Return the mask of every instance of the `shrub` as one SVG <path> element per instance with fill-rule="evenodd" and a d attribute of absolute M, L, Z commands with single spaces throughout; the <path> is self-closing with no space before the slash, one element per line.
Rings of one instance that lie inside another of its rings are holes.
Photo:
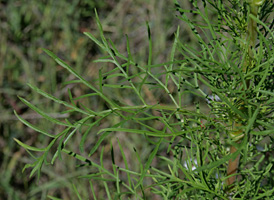
<path fill-rule="evenodd" d="M 258 1 L 254 0 L 244 1 L 218 1 L 205 0 L 201 1 L 193 1 L 191 10 L 181 8 L 180 3 L 175 0 L 175 8 L 179 18 L 191 29 L 193 34 L 190 38 L 195 40 L 200 45 L 191 46 L 182 41 L 179 26 L 176 33 L 169 60 L 164 63 L 153 63 L 152 38 L 149 24 L 147 24 L 149 47 L 147 64 L 142 65 L 135 61 L 131 53 L 130 42 L 127 36 L 127 53 L 119 52 L 112 41 L 106 38 L 97 13 L 96 18 L 101 40 L 88 33 L 84 33 L 107 54 L 94 62 L 99 63 L 110 63 L 110 68 L 100 68 L 97 80 L 93 84 L 49 50 L 43 50 L 61 66 L 68 70 L 76 79 L 65 84 L 82 84 L 92 92 L 75 97 L 69 90 L 70 102 L 61 100 L 29 84 L 33 90 L 56 103 L 64 106 L 64 113 L 68 113 L 70 117 L 64 121 L 56 119 L 25 99 L 20 98 L 25 104 L 48 120 L 63 128 L 57 135 L 36 127 L 17 115 L 24 124 L 52 139 L 47 147 L 33 147 L 14 139 L 29 152 L 36 152 L 35 163 L 27 164 L 25 168 L 32 167 L 31 176 L 36 173 L 39 178 L 43 164 L 47 164 L 48 153 L 52 151 L 56 152 L 49 163 L 54 164 L 57 159 L 63 159 L 63 154 L 67 154 L 80 161 L 79 168 L 90 170 L 78 178 L 88 179 L 94 200 L 98 195 L 93 186 L 100 181 L 107 197 L 111 199 L 129 198 L 144 199 L 159 196 L 165 199 L 252 199 L 270 199 L 273 193 L 273 161 L 271 157 L 273 150 L 273 56 L 273 20 L 269 23 L 274 5 L 269 1 Z M 150 152 L 148 158 L 143 158 L 138 147 L 129 152 L 125 138 L 127 134 L 136 134 L 149 145 Z M 107 152 L 110 152 L 111 168 L 105 165 L 105 148 L 103 143 L 107 141 L 108 135 L 119 134 L 116 141 L 109 141 L 111 145 Z M 183 104 L 188 95 L 196 95 L 195 106 Z M 74 182 L 71 187 L 81 200 L 81 189 Z M 103 101 L 103 106 L 86 107 L 85 103 Z M 76 134 L 81 134 L 81 141 L 72 140 Z M 98 137 L 97 142 L 91 145 L 89 139 Z M 95 154 L 101 155 L 99 160 L 92 159 Z M 157 98 L 156 102 L 147 94 L 152 94 Z M 79 147 L 79 151 L 69 149 L 73 146 Z M 210 17 L 209 13 L 215 13 L 216 17 Z M 121 160 L 117 161 L 119 155 Z"/>

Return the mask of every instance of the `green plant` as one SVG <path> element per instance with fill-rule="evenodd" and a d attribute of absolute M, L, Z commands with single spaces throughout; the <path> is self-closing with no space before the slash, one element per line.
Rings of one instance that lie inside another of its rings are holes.
<path fill-rule="evenodd" d="M 43 164 L 48 163 L 47 156 L 50 151 L 56 152 L 49 163 L 53 164 L 64 153 L 74 157 L 81 162 L 79 167 L 92 170 L 89 174 L 83 174 L 79 178 L 88 179 L 94 199 L 96 199 L 94 188 L 95 180 L 100 180 L 108 198 L 113 199 L 128 198 L 145 199 L 157 194 L 164 199 L 237 199 L 251 199 L 271 198 L 273 191 L 273 160 L 268 156 L 273 150 L 273 85 L 273 22 L 267 22 L 274 6 L 270 1 L 218 1 L 205 0 L 201 1 L 190 1 L 192 5 L 191 10 L 181 8 L 179 2 L 175 1 L 175 6 L 180 15 L 177 17 L 187 24 L 194 34 L 190 38 L 196 40 L 199 46 L 186 45 L 180 38 L 180 29 L 177 30 L 169 60 L 164 63 L 153 63 L 152 39 L 149 25 L 147 25 L 149 46 L 147 64 L 143 65 L 137 63 L 131 53 L 130 43 L 127 36 L 127 53 L 120 53 L 111 40 L 105 38 L 102 26 L 96 12 L 96 18 L 101 40 L 88 33 L 84 33 L 107 54 L 94 62 L 102 64 L 110 62 L 110 68 L 100 68 L 97 80 L 92 84 L 49 50 L 43 50 L 78 79 L 68 82 L 64 85 L 81 84 L 90 89 L 90 93 L 76 97 L 69 91 L 70 103 L 59 99 L 30 84 L 28 85 L 36 92 L 66 108 L 63 112 L 68 113 L 71 118 L 61 121 L 50 116 L 44 111 L 24 99 L 20 98 L 25 104 L 48 120 L 63 128 L 58 134 L 52 134 L 45 130 L 38 129 L 15 113 L 24 124 L 52 139 L 47 147 L 41 148 L 29 146 L 15 139 L 17 143 L 29 151 L 36 161 L 25 166 L 32 169 L 31 176 L 37 173 L 39 178 Z M 149 143 L 151 152 L 147 158 L 142 158 L 137 147 L 130 157 L 126 156 L 125 146 L 121 142 L 122 136 L 111 142 L 110 149 L 111 169 L 105 166 L 105 148 L 102 144 L 110 135 L 115 133 L 138 134 Z M 185 98 L 190 95 L 198 96 L 194 107 L 184 105 Z M 87 107 L 85 103 L 93 100 L 105 102 L 102 107 Z M 97 142 L 90 147 L 89 138 L 99 136 Z M 76 184 L 71 185 L 80 200 L 82 198 Z M 76 134 L 82 134 L 81 141 L 72 141 Z M 157 100 L 156 104 L 148 95 L 148 91 L 153 93 Z M 133 155 L 136 159 L 137 171 L 131 164 Z M 123 164 L 117 162 L 118 149 Z M 100 156 L 98 161 L 92 160 L 98 151 Z M 215 12 L 218 17 L 210 17 L 209 12 Z M 76 146 L 79 150 L 70 150 Z M 226 148 L 231 147 L 231 154 Z M 34 156 L 31 151 L 39 154 Z M 209 106 L 209 111 L 204 108 Z M 258 150 L 263 146 L 263 150 Z"/>

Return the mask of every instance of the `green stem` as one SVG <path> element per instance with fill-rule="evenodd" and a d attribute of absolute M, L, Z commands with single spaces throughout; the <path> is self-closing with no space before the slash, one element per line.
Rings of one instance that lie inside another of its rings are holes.
<path fill-rule="evenodd" d="M 243 71 L 246 72 L 250 70 L 253 66 L 252 60 L 253 62 L 254 56 L 252 50 L 255 46 L 256 41 L 257 37 L 257 32 L 256 27 L 257 29 L 257 24 L 255 20 L 251 18 L 249 18 L 248 21 L 246 39 L 246 44 L 245 44 L 247 51 L 247 55 L 245 58 L 244 66 L 243 67 Z M 256 1 L 252 1 L 250 4 L 250 14 L 251 14 L 257 18 L 259 6 L 254 2 Z M 249 83 L 248 84 L 249 86 Z"/>
<path fill-rule="evenodd" d="M 252 50 L 255 46 L 257 38 L 257 25 L 256 21 L 251 18 L 248 19 L 247 29 L 246 40 L 246 44 L 244 44 L 247 50 L 247 54 L 245 58 L 245 61 L 243 65 L 243 72 L 246 73 L 251 69 L 253 68 L 254 62 L 254 55 Z M 236 139 L 236 143 L 240 143 L 243 136 L 242 124 L 240 123 L 234 123 L 234 125 L 231 131 L 231 136 Z M 227 171 L 227 176 L 232 175 L 237 173 L 240 159 L 240 153 L 235 159 L 231 159 L 228 164 Z M 264 0 L 249 0 L 250 14 L 256 17 L 257 17 L 259 8 L 259 6 L 263 4 Z M 236 175 L 227 179 L 227 185 L 228 189 L 231 189 L 236 180 Z M 237 151 L 237 148 L 231 144 L 230 151 L 231 154 Z M 247 88 L 249 88 L 250 84 L 250 80 L 248 78 L 246 81 Z M 242 109 L 244 109 L 244 105 L 242 105 Z"/>

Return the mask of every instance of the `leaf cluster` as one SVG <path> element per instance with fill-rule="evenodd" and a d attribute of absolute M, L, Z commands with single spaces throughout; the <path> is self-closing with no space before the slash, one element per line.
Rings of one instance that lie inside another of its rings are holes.
<path fill-rule="evenodd" d="M 42 152 L 42 156 L 34 157 L 35 162 L 25 167 L 33 167 L 31 175 L 41 170 L 42 164 L 46 162 L 48 151 L 55 147 L 51 165 L 64 152 L 82 162 L 81 167 L 91 167 L 95 172 L 79 177 L 102 181 L 108 198 L 118 199 L 123 197 L 145 199 L 149 191 L 166 199 L 179 198 L 228 199 L 224 183 L 227 178 L 225 168 L 226 162 L 241 153 L 243 158 L 240 175 L 242 180 L 236 187 L 235 197 L 244 199 L 270 197 L 273 192 L 271 178 L 273 161 L 265 155 L 273 151 L 272 143 L 265 142 L 262 152 L 257 148 L 265 138 L 273 141 L 273 61 L 273 22 L 268 23 L 267 19 L 274 4 L 266 1 L 261 8 L 260 18 L 250 15 L 247 2 L 237 1 L 203 1 L 201 5 L 198 1 L 191 1 L 194 10 L 182 9 L 176 0 L 175 5 L 179 18 L 188 25 L 200 46 L 193 47 L 186 44 L 180 38 L 180 29 L 177 28 L 169 62 L 153 64 L 152 42 L 150 26 L 147 24 L 149 47 L 147 64 L 143 66 L 134 61 L 130 46 L 130 42 L 127 36 L 127 53 L 120 53 L 112 41 L 106 38 L 97 13 L 96 16 L 100 40 L 89 33 L 84 33 L 107 54 L 94 62 L 101 64 L 108 63 L 114 67 L 110 70 L 102 68 L 99 72 L 97 80 L 92 84 L 70 66 L 49 50 L 43 50 L 58 64 L 70 72 L 76 79 L 65 84 L 82 84 L 93 92 L 75 98 L 70 92 L 70 102 L 63 101 L 31 85 L 30 87 L 44 97 L 64 106 L 65 112 L 72 116 L 75 112 L 80 116 L 80 120 L 70 119 L 63 121 L 56 119 L 21 97 L 25 104 L 48 120 L 66 129 L 55 135 L 39 129 L 17 115 L 24 124 L 52 139 L 50 144 L 44 148 L 31 147 L 17 140 L 15 141 L 29 151 Z M 100 151 L 100 159 L 99 163 L 91 159 L 102 143 L 111 133 L 138 134 L 147 140 L 153 148 L 144 164 L 138 150 L 133 150 L 139 166 L 139 172 L 131 170 L 123 147 L 117 138 L 117 142 L 124 164 L 124 168 L 115 162 L 115 152 L 111 144 L 112 169 L 104 168 L 104 146 Z M 257 45 L 253 50 L 254 57 L 253 64 L 245 72 L 245 58 L 249 56 L 243 36 L 246 32 L 247 22 L 251 17 L 259 24 Z M 241 144 L 234 144 L 228 133 L 235 123 L 241 123 L 244 134 Z M 98 98 L 105 103 L 105 109 L 89 108 L 79 101 L 86 98 Z M 200 100 L 193 108 L 186 108 L 183 103 L 183 97 L 186 93 L 198 96 Z M 83 134 L 79 146 L 80 153 L 73 152 L 68 149 L 74 135 L 79 133 Z M 91 148 L 87 148 L 88 138 L 95 135 L 100 135 L 97 143 Z M 146 91 L 161 94 L 161 99 L 151 103 Z M 231 144 L 237 145 L 238 149 L 234 154 L 228 154 L 226 145 Z M 218 16 L 217 25 L 210 19 L 209 14 L 214 9 Z M 208 100 L 209 113 L 201 112 L 200 107 Z M 112 119 L 107 128 L 100 128 L 105 119 Z M 170 156 L 162 156 L 163 148 Z M 164 164 L 162 168 L 152 163 Z M 120 98 L 129 93 L 130 97 Z M 192 20 L 192 15 L 200 16 Z M 116 192 L 110 193 L 113 186 Z M 85 150 L 90 152 L 84 157 Z M 182 57 L 176 58 L 178 52 Z M 209 93 L 217 98 L 211 98 Z M 91 189 L 94 184 L 90 181 Z M 78 195 L 77 188 L 73 187 Z M 260 160 L 255 164 L 254 160 Z M 92 193 L 96 197 L 93 188 Z"/>

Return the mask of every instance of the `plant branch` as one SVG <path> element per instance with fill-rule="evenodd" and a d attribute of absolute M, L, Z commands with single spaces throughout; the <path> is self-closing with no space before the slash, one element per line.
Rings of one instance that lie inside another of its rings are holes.
<path fill-rule="evenodd" d="M 252 69 L 254 64 L 253 59 L 254 61 L 254 55 L 252 50 L 255 46 L 256 41 L 257 37 L 257 23 L 254 19 L 250 18 L 248 20 L 247 29 L 246 40 L 246 44 L 244 44 L 247 50 L 247 56 L 245 56 L 245 61 L 243 65 L 243 72 L 246 73 Z M 244 126 L 240 123 L 234 123 L 234 126 L 231 132 L 231 135 L 237 143 L 241 142 L 241 138 L 244 136 L 243 132 L 245 131 L 240 127 Z M 240 157 L 240 153 L 235 159 L 231 159 L 228 164 L 227 171 L 227 176 L 229 176 L 237 173 L 239 165 Z M 250 11 L 251 15 L 257 17 L 258 13 L 259 6 L 263 4 L 264 0 L 250 0 L 249 3 Z M 227 179 L 227 185 L 230 190 L 233 186 L 232 185 L 236 180 L 236 175 L 232 176 Z M 231 144 L 230 151 L 231 154 L 237 151 L 237 148 Z M 247 89 L 250 85 L 250 81 L 249 79 L 246 81 Z M 241 105 L 240 109 L 244 109 L 245 105 Z"/>

